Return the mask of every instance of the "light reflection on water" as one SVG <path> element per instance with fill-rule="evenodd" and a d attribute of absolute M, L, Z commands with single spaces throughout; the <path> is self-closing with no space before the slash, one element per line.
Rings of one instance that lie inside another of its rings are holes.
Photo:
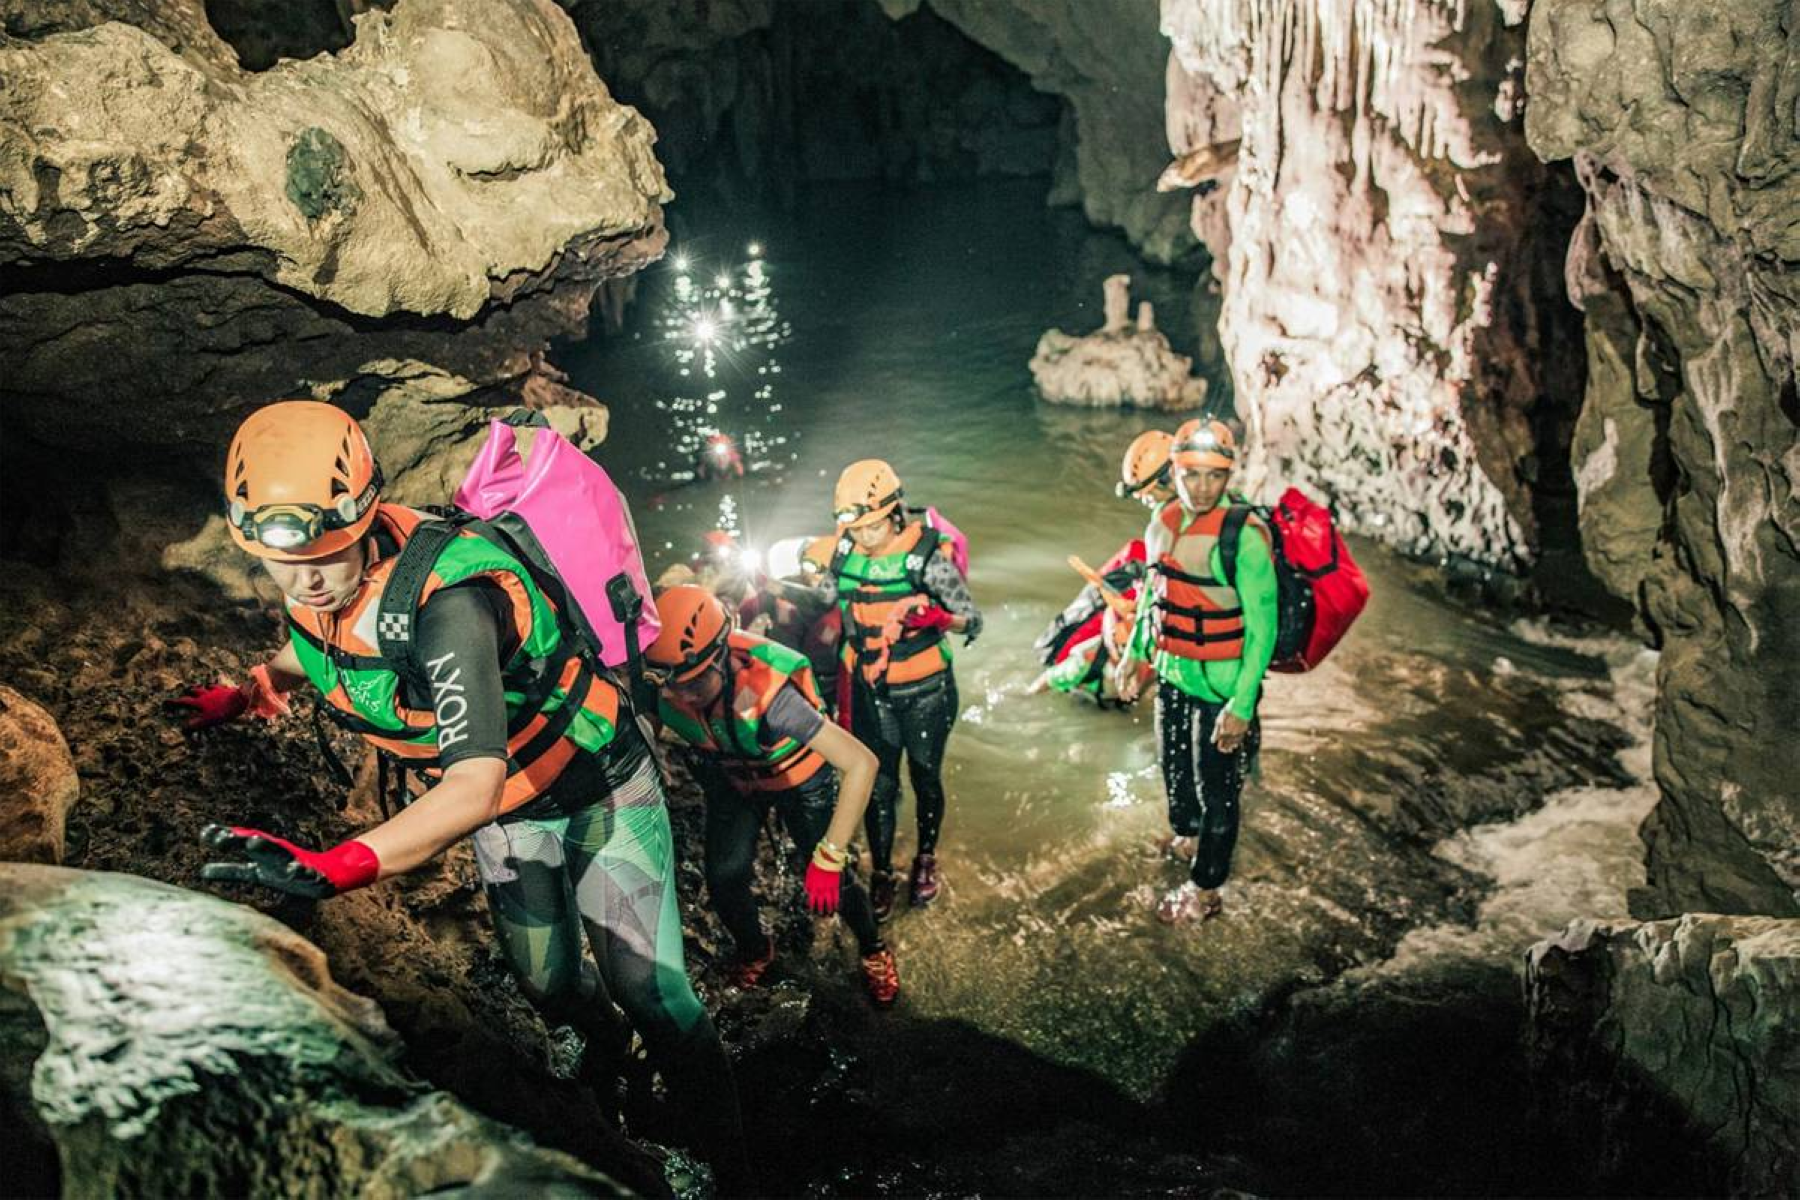
<path fill-rule="evenodd" d="M 783 374 L 773 393 L 715 413 L 657 405 L 668 385 L 656 345 L 580 349 L 570 358 L 576 384 L 614 404 L 613 436 L 601 455 L 632 498 L 654 573 L 726 520 L 753 544 L 829 530 L 830 487 L 842 465 L 868 455 L 891 460 L 913 503 L 936 503 L 971 536 L 973 589 L 987 616 L 987 633 L 956 660 L 965 713 L 948 749 L 950 804 L 941 851 L 947 894 L 930 913 L 900 915 L 892 928 L 912 1008 L 927 1015 L 957 1017 L 1147 1091 L 1189 1039 L 1212 1022 L 1297 980 L 1312 980 L 1384 954 L 1406 928 L 1444 918 L 1471 877 L 1429 854 L 1430 836 L 1400 845 L 1420 799 L 1540 750 L 1570 686 L 1602 686 L 1598 662 L 1561 646 L 1534 644 L 1439 600 L 1415 568 L 1359 543 L 1375 596 L 1350 641 L 1318 672 L 1268 681 L 1261 776 L 1250 787 L 1227 916 L 1200 929 L 1165 930 L 1150 916 L 1155 897 L 1184 873 L 1154 849 L 1167 828 L 1147 704 L 1130 713 L 1101 711 L 1063 697 L 1022 694 L 1038 669 L 1030 643 L 1080 583 L 1063 561 L 1072 551 L 1095 563 L 1142 530 L 1146 510 L 1111 496 L 1113 472 L 1129 438 L 1172 417 L 1051 407 L 1034 400 L 1026 364 L 1044 328 L 1086 331 L 1099 323 L 1100 278 L 1126 268 L 1180 346 L 1184 279 L 1134 265 L 1121 243 L 1072 229 L 1018 184 L 920 193 L 828 192 L 785 225 L 716 233 L 721 246 L 761 238 L 788 336 L 778 342 Z M 768 430 L 748 479 L 683 486 L 673 467 L 705 424 Z M 901 863 L 911 842 L 910 807 L 901 815 Z"/>

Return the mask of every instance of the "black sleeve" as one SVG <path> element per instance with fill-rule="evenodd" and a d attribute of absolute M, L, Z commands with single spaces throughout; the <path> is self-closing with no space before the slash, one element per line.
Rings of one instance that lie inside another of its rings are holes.
<path fill-rule="evenodd" d="M 759 740 L 766 751 L 788 737 L 802 743 L 808 743 L 817 735 L 825 720 L 823 713 L 802 694 L 791 681 L 783 685 L 770 705 L 759 730 Z"/>
<path fill-rule="evenodd" d="M 420 610 L 416 649 L 432 691 L 428 701 L 436 714 L 440 765 L 446 768 L 457 762 L 477 758 L 507 759 L 507 713 L 501 669 L 502 641 L 512 633 L 505 598 L 488 585 L 468 584 L 449 587 L 434 594 Z"/>

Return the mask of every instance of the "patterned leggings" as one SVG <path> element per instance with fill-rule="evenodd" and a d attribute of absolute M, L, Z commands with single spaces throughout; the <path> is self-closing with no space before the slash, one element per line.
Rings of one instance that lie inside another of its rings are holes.
<path fill-rule="evenodd" d="M 646 759 L 607 796 L 569 816 L 489 824 L 473 834 L 477 860 L 504 953 L 526 994 L 549 1016 L 603 1040 L 615 1031 L 608 1001 L 616 1002 L 642 1037 L 673 1096 L 693 1119 L 696 1139 L 722 1176 L 733 1174 L 742 1157 L 742 1137 L 729 1060 L 687 977 L 675 879 L 673 839 L 661 785 L 653 763 Z M 583 955 L 584 934 L 599 969 Z"/>

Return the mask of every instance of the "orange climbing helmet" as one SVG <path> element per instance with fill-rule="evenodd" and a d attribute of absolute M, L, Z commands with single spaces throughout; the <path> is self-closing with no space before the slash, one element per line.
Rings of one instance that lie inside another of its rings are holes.
<path fill-rule="evenodd" d="M 1120 481 L 1115 490 L 1121 498 L 1138 494 L 1161 483 L 1166 483 L 1173 436 L 1161 430 L 1148 430 L 1138 435 L 1129 445 L 1122 460 Z"/>
<path fill-rule="evenodd" d="M 695 585 L 682 584 L 671 588 L 656 597 L 656 609 L 662 625 L 658 636 L 644 652 L 647 675 L 659 685 L 670 681 L 681 682 L 694 677 L 712 663 L 725 646 L 731 623 L 722 604 L 710 591 Z"/>
<path fill-rule="evenodd" d="M 883 460 L 867 459 L 852 463 L 841 474 L 834 490 L 834 517 L 840 526 L 851 528 L 869 525 L 887 516 L 900 504 L 903 494 L 901 482 L 891 466 Z"/>
<path fill-rule="evenodd" d="M 1236 463 L 1236 448 L 1234 436 L 1226 425 L 1216 420 L 1203 420 L 1196 418 L 1183 423 L 1177 430 L 1170 448 L 1169 459 L 1173 466 L 1187 468 L 1215 468 L 1232 469 Z"/>
<path fill-rule="evenodd" d="M 236 545 L 255 556 L 282 562 L 301 562 L 330 555 L 357 543 L 375 520 L 383 479 L 366 436 L 354 417 L 330 404 L 307 400 L 287 400 L 268 405 L 249 416 L 238 429 L 228 452 L 225 481 L 228 523 Z"/>

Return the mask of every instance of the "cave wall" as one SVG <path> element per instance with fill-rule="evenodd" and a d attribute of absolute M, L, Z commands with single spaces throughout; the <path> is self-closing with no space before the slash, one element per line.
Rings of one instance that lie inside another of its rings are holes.
<path fill-rule="evenodd" d="M 252 74 L 208 24 L 200 0 L 146 6 L 133 0 L 88 0 L 65 6 L 6 0 L 0 43 L 0 351 L 8 365 L 0 392 L 10 476 L 30 475 L 37 460 L 63 461 L 71 448 L 96 456 L 191 452 L 216 469 L 215 454 L 247 407 L 287 394 L 332 396 L 437 372 L 474 398 L 512 399 L 542 371 L 535 351 L 553 334 L 582 331 L 595 286 L 659 254 L 666 189 L 648 124 L 606 92 L 565 14 L 548 0 L 417 0 L 356 16 L 353 44 Z"/>
<path fill-rule="evenodd" d="M 1183 199 L 1156 194 L 1149 186 L 1166 161 L 1161 149 L 1163 45 L 1152 0 L 681 0 L 565 0 L 603 77 L 648 116 L 659 132 L 658 152 L 679 187 L 783 202 L 794 181 L 880 178 L 903 183 L 1051 173 L 1051 203 L 1079 205 L 1094 224 L 1119 228 L 1150 260 L 1169 263 L 1194 249 Z"/>
<path fill-rule="evenodd" d="M 1800 117 L 1800 17 L 1786 0 L 1538 0 L 1531 8 L 1526 133 L 1546 160 L 1572 160 L 1586 195 L 1586 211 L 1566 259 L 1571 292 L 1585 309 L 1590 371 L 1574 452 L 1582 537 L 1591 566 L 1615 591 L 1634 600 L 1661 645 L 1655 765 L 1662 801 L 1646 827 L 1651 883 L 1633 902 L 1643 917 L 1686 911 L 1795 914 L 1800 874 L 1800 496 L 1800 413 L 1795 370 L 1800 341 Z"/>
<path fill-rule="evenodd" d="M 1581 389 L 1580 319 L 1566 304 L 1557 262 L 1581 207 L 1571 174 L 1539 162 L 1526 144 L 1519 118 L 1525 55 L 1524 2 L 1510 0 L 1162 0 L 1162 28 L 1172 44 L 1167 87 L 1167 136 L 1177 156 L 1217 145 L 1224 167 L 1190 200 L 1193 230 L 1211 249 L 1224 292 L 1221 333 L 1251 445 L 1246 470 L 1251 487 L 1295 482 L 1331 497 L 1346 523 L 1414 552 L 1516 570 L 1573 541 L 1573 485 L 1562 471 Z"/>

